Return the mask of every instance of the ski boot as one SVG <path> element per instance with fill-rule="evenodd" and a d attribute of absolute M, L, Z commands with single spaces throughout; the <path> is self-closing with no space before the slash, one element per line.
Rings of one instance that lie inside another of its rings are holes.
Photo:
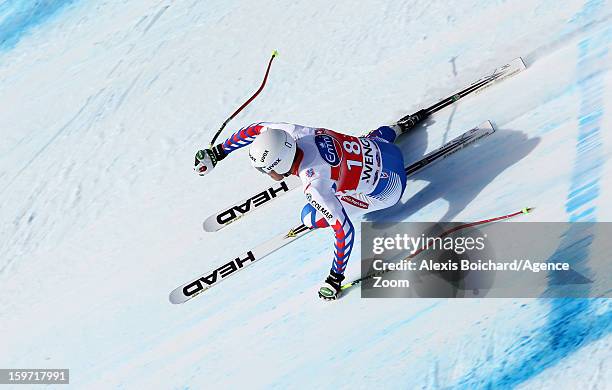
<path fill-rule="evenodd" d="M 319 297 L 325 300 L 335 300 L 339 298 L 341 294 L 341 284 L 345 277 L 341 274 L 339 274 L 331 270 L 329 275 L 326 279 L 324 283 L 320 288 L 318 293 Z"/>

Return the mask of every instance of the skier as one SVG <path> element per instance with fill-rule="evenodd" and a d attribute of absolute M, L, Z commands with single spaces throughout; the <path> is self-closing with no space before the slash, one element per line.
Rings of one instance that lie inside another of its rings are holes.
<path fill-rule="evenodd" d="M 232 152 L 250 144 L 249 155 L 252 167 L 278 181 L 292 174 L 300 177 L 308 203 L 301 210 L 302 223 L 312 229 L 331 227 L 335 233 L 334 256 L 330 272 L 318 292 L 319 297 L 328 300 L 337 299 L 341 293 L 341 285 L 354 241 L 354 227 L 351 219 L 360 214 L 387 208 L 397 203 L 402 195 L 406 185 L 403 156 L 400 150 L 393 142 L 402 132 L 401 125 L 383 126 L 362 137 L 356 137 L 321 128 L 316 128 L 286 123 L 261 122 L 244 127 L 223 142 L 209 149 L 199 150 L 195 157 L 195 172 L 202 176 L 207 174 L 223 159 Z"/>

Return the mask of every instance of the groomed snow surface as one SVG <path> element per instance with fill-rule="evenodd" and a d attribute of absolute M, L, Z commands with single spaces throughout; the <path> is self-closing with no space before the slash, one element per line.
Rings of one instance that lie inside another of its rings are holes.
<path fill-rule="evenodd" d="M 238 151 L 204 179 L 192 174 L 193 157 L 230 113 L 256 89 L 272 49 L 279 49 L 266 90 L 230 124 L 228 132 L 255 121 L 286 121 L 360 134 L 431 103 L 518 56 L 524 57 L 528 70 L 433 116 L 429 124 L 400 140 L 406 161 L 412 161 L 483 120 L 490 119 L 499 130 L 480 144 L 431 167 L 411 180 L 399 206 L 369 218 L 409 221 L 476 220 L 535 206 L 537 211 L 523 221 L 612 221 L 611 147 L 612 143 L 612 2 L 603 0 L 323 1 L 168 0 L 140 1 L 47 1 L 5 0 L 0 5 L 0 368 L 70 368 L 73 388 L 312 388 L 495 389 L 500 388 L 603 389 L 612 387 L 611 347 L 612 308 L 608 299 L 408 299 L 366 300 L 356 291 L 333 303 L 320 302 L 315 292 L 331 265 L 331 232 L 321 231 L 294 243 L 184 305 L 169 305 L 168 291 L 295 224 L 304 199 L 299 190 L 219 233 L 203 233 L 201 223 L 208 214 L 267 184 L 270 180 L 250 169 L 245 150 Z M 589 245 L 572 260 L 588 265 Z M 357 246 L 348 277 L 359 274 Z M 564 246 L 577 239 L 568 231 Z"/>

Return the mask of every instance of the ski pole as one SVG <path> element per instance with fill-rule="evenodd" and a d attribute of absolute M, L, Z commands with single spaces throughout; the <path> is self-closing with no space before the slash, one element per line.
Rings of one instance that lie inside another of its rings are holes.
<path fill-rule="evenodd" d="M 244 103 L 229 117 L 225 120 L 220 128 L 216 133 L 212 139 L 210 143 L 211 147 L 212 147 L 217 138 L 229 122 L 249 104 L 254 100 L 263 89 L 266 83 L 271 66 L 273 59 L 278 55 L 278 51 L 274 50 L 269 61 L 263 80 L 258 90 Z"/>
<path fill-rule="evenodd" d="M 454 227 L 443 232 L 436 237 L 443 238 L 457 231 L 471 227 L 492 223 L 499 221 L 513 218 L 520 215 L 528 214 L 535 209 L 533 207 L 527 207 L 518 211 L 497 217 L 477 221 L 463 224 Z M 340 286 L 342 290 L 345 290 L 359 284 L 364 281 L 391 271 L 388 269 L 376 272 L 362 277 Z M 406 259 L 410 259 L 429 249 L 429 247 L 423 247 L 425 248 L 420 248 L 412 254 L 404 258 Z"/>

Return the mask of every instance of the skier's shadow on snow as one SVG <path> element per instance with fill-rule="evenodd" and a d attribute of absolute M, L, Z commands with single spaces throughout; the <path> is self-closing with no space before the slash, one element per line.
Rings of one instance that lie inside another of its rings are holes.
<path fill-rule="evenodd" d="M 438 221 L 443 222 L 450 221 L 469 205 L 485 187 L 504 171 L 531 153 L 540 142 L 540 137 L 529 138 L 527 134 L 519 130 L 497 129 L 495 133 L 449 157 L 426 168 L 409 178 L 402 200 L 390 208 L 365 215 L 363 220 L 376 222 L 403 221 L 439 198 L 448 201 L 448 210 Z M 404 156 L 406 165 L 423 157 L 427 147 L 427 133 L 425 128 L 419 128 L 400 142 L 400 148 L 411 152 Z M 415 180 L 424 180 L 430 183 L 412 196 L 406 197 L 412 192 L 410 186 Z M 511 183 L 516 189 L 520 188 L 520 183 Z M 526 205 L 514 205 L 520 208 Z"/>

